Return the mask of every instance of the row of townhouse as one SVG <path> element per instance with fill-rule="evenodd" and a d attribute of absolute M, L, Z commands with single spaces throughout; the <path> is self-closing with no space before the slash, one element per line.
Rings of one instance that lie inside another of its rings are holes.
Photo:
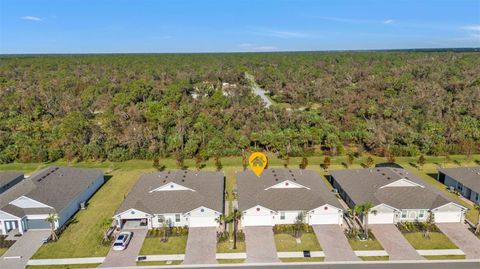
<path fill-rule="evenodd" d="M 412 173 L 399 167 L 378 167 L 378 168 L 335 170 L 327 177 L 334 189 L 333 193 L 315 171 L 283 168 L 266 169 L 259 178 L 250 171 L 241 171 L 236 174 L 236 189 L 238 208 L 242 212 L 241 227 L 252 226 L 273 226 L 279 224 L 293 224 L 301 212 L 305 217 L 305 222 L 311 225 L 334 224 L 343 225 L 344 208 L 335 194 L 335 191 L 350 208 L 368 202 L 372 203 L 374 207 L 369 216 L 369 223 L 395 223 L 401 221 L 426 221 L 432 215 L 434 222 L 462 222 L 467 209 L 454 201 L 435 188 L 425 183 Z M 142 175 L 113 216 L 114 224 L 120 228 L 142 226 L 152 228 L 165 226 L 218 227 L 218 217 L 225 213 L 225 178 L 222 172 L 170 170 L 150 173 Z M 68 221 L 104 183 L 104 175 L 100 170 L 63 167 L 48 167 L 28 177 L 24 177 L 22 173 L 0 173 L 0 234 L 6 234 L 12 232 L 21 234 L 30 229 L 50 229 L 50 223 L 46 220 L 49 214 L 56 214 L 59 218 L 54 224 L 56 229 L 65 225 Z M 480 180 L 480 167 L 465 167 L 467 168 L 441 169 L 438 176 L 439 181 L 453 187 L 468 198 L 478 203 L 478 184 Z"/>
<path fill-rule="evenodd" d="M 315 171 L 283 168 L 266 169 L 259 178 L 250 171 L 241 171 L 236 174 L 236 191 L 238 199 L 238 209 L 242 212 L 241 227 L 250 226 L 272 226 L 280 224 L 293 224 L 301 212 L 305 217 L 305 222 L 311 225 L 334 224 L 342 225 L 345 209 L 334 193 L 336 191 L 349 207 L 370 202 L 374 206 L 369 216 L 369 223 L 396 223 L 402 221 L 426 221 L 431 217 L 436 222 L 463 222 L 467 209 L 437 189 L 425 183 L 414 174 L 400 167 L 380 167 L 368 169 L 354 169 L 332 171 L 328 178 L 334 189 L 333 193 Z M 220 215 L 225 214 L 225 179 L 222 172 L 214 172 L 172 170 L 147 174 L 142 176 L 114 215 L 114 219 L 118 227 L 146 226 L 151 229 L 165 225 L 174 226 L 207 227 L 219 226 L 217 219 Z"/>

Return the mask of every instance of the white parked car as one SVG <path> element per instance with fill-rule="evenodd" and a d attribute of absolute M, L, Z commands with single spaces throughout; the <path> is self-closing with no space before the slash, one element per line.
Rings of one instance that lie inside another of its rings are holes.
<path fill-rule="evenodd" d="M 128 231 L 124 232 L 121 232 L 117 237 L 113 245 L 113 250 L 120 251 L 126 249 L 126 248 L 131 240 L 133 233 Z"/>

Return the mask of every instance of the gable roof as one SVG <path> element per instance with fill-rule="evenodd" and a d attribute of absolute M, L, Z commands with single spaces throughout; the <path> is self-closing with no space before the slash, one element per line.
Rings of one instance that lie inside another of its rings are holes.
<path fill-rule="evenodd" d="M 468 167 L 450 168 L 445 168 L 439 169 L 440 172 L 448 176 L 461 183 L 465 186 L 479 194 L 480 192 L 480 166 L 476 166 L 472 167 Z"/>
<path fill-rule="evenodd" d="M 33 214 L 58 213 L 68 206 L 72 200 L 82 193 L 91 184 L 103 174 L 101 170 L 64 167 L 48 167 L 36 173 L 12 187 L 0 195 L 0 210 L 21 217 L 27 214 Z M 53 208 L 21 208 L 9 203 L 22 196 L 24 196 L 49 206 Z"/>
<path fill-rule="evenodd" d="M 155 172 L 142 175 L 120 206 L 115 214 L 118 214 L 133 208 L 151 214 L 176 213 L 186 213 L 201 206 L 206 207 L 223 214 L 224 184 L 224 176 L 222 172 L 189 171 L 185 170 L 167 170 L 169 171 Z M 159 191 L 153 191 L 167 184 L 168 183 L 174 183 L 188 188 L 187 190 Z"/>
<path fill-rule="evenodd" d="M 20 172 L 0 172 L 0 188 L 4 187 L 5 186 L 14 180 L 20 177 L 22 177 L 23 179 L 24 174 Z"/>
<path fill-rule="evenodd" d="M 259 178 L 251 171 L 244 171 L 236 173 L 236 181 L 238 192 L 238 201 L 240 210 L 246 210 L 258 205 L 277 211 L 300 210 L 311 210 L 327 204 L 340 208 L 342 208 L 337 199 L 324 183 L 320 175 L 313 171 L 309 170 L 305 170 L 281 168 L 273 168 L 269 169 L 265 169 Z M 307 188 L 270 188 L 286 180 L 305 186 Z"/>
<path fill-rule="evenodd" d="M 345 191 L 355 204 L 362 204 L 366 202 L 370 202 L 374 205 L 385 204 L 398 209 L 433 209 L 443 205 L 454 201 L 433 187 L 425 183 L 414 174 L 404 169 L 387 167 L 377 167 L 377 168 L 337 170 L 331 171 L 331 175 L 338 185 Z M 415 183 L 411 186 L 401 186 L 398 184 L 388 185 L 402 179 Z"/>

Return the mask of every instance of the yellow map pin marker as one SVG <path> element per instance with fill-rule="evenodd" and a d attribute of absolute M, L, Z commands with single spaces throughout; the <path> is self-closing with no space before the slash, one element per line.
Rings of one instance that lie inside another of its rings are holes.
<path fill-rule="evenodd" d="M 249 164 L 254 173 L 259 177 L 267 165 L 267 157 L 264 153 L 260 152 L 255 152 L 251 154 L 249 158 Z"/>

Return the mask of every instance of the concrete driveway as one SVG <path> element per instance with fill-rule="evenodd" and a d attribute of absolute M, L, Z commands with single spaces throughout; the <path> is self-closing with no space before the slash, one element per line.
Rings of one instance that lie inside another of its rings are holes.
<path fill-rule="evenodd" d="M 244 228 L 245 237 L 247 257 L 245 262 L 250 263 L 258 263 L 281 262 L 278 258 L 275 243 L 272 227 L 270 226 L 248 226 Z"/>
<path fill-rule="evenodd" d="M 3 255 L 0 260 L 0 268 L 19 269 L 24 269 L 28 261 L 43 244 L 43 240 L 49 236 L 51 232 L 50 230 L 29 230 L 14 243 Z M 20 258 L 13 258 L 18 257 Z"/>
<path fill-rule="evenodd" d="M 147 233 L 148 229 L 144 228 L 140 229 L 122 230 L 125 231 L 129 231 L 133 232 L 132 238 L 129 244 L 125 250 L 121 251 L 115 251 L 111 249 L 107 255 L 104 261 L 100 267 L 106 267 L 129 266 L 136 266 L 137 257 L 140 251 Z"/>
<path fill-rule="evenodd" d="M 480 240 L 461 223 L 436 223 L 436 226 L 458 247 L 465 253 L 467 259 L 480 259 Z"/>
<path fill-rule="evenodd" d="M 183 264 L 217 264 L 216 255 L 216 251 L 217 239 L 216 235 L 217 227 L 190 227 L 187 242 L 185 257 Z"/>
<path fill-rule="evenodd" d="M 312 227 L 323 250 L 325 254 L 325 261 L 356 261 L 360 260 L 355 254 L 347 240 L 344 233 L 342 228 L 339 225 L 331 224 L 329 225 L 313 225 Z"/>
<path fill-rule="evenodd" d="M 376 238 L 383 247 L 388 254 L 390 260 L 423 260 L 424 258 L 417 253 L 417 252 L 405 238 L 394 224 L 370 224 L 369 227 Z"/>

